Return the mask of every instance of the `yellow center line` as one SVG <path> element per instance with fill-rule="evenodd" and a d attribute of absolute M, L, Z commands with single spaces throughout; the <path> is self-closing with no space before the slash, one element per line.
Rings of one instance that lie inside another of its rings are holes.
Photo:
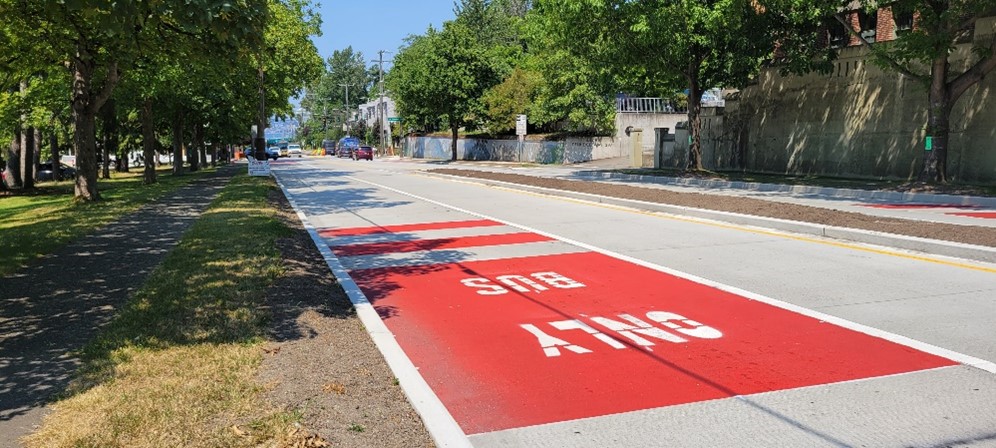
<path fill-rule="evenodd" d="M 510 187 L 491 185 L 479 181 L 469 180 L 446 179 L 455 182 L 473 184 L 504 191 L 536 197 L 548 198 L 570 203 L 597 207 L 682 222 L 705 225 L 720 228 L 817 244 L 925 262 L 990 273 L 996 273 L 996 268 L 952 261 L 931 257 L 911 254 L 889 250 L 874 248 L 856 244 L 838 242 L 786 233 L 712 221 L 696 218 L 684 217 L 662 212 L 657 212 L 628 207 L 572 198 L 568 198 L 549 194 L 526 191 Z M 430 177 L 441 178 L 437 175 L 423 174 Z M 571 192 L 566 190 L 560 191 Z"/>

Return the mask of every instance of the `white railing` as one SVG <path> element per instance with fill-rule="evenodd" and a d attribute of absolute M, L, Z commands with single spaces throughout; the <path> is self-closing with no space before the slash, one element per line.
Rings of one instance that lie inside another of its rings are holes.
<path fill-rule="evenodd" d="M 688 109 L 676 107 L 671 101 L 662 98 L 642 97 L 625 97 L 616 99 L 616 113 L 656 113 L 660 114 L 677 113 L 686 113 Z"/>

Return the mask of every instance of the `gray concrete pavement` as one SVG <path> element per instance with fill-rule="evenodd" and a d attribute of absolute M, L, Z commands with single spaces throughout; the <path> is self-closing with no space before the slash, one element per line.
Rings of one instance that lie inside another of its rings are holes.
<path fill-rule="evenodd" d="M 431 251 L 382 256 L 379 260 L 414 259 L 428 264 L 508 257 L 531 257 L 551 251 L 564 254 L 566 246 L 599 249 L 634 264 L 656 267 L 694 281 L 797 312 L 910 347 L 956 359 L 954 366 L 691 403 L 468 434 L 476 446 L 996 446 L 996 341 L 992 337 L 992 323 L 996 321 L 996 264 L 854 245 L 819 237 L 803 237 L 625 208 L 489 187 L 475 183 L 410 175 L 426 165 L 403 162 L 359 163 L 345 160 L 307 159 L 299 164 L 280 165 L 274 169 L 301 211 L 316 228 L 334 229 L 491 218 L 519 228 L 560 238 L 556 249 L 535 250 L 536 244 L 447 249 L 436 256 Z M 473 232 L 433 230 L 431 234 L 407 234 L 392 241 L 469 236 Z M 779 328 L 787 341 L 806 337 L 790 327 Z M 370 260 L 343 258 L 351 268 L 370 266 Z M 604 298 L 625 311 L 624 296 Z M 351 237 L 350 243 L 376 242 L 368 237 Z M 662 388 L 671 380 L 661 376 L 658 380 Z M 403 306 L 390 315 L 406 315 Z M 649 291 L 660 286 L 641 285 Z M 459 385 L 468 379 L 452 378 Z"/>

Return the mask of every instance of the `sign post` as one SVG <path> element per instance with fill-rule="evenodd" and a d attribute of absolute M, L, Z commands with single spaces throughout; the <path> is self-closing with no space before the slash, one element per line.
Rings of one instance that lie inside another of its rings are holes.
<path fill-rule="evenodd" d="M 521 114 L 517 115 L 516 122 L 516 133 L 518 137 L 518 159 L 521 163 L 525 136 L 527 135 L 527 115 Z"/>

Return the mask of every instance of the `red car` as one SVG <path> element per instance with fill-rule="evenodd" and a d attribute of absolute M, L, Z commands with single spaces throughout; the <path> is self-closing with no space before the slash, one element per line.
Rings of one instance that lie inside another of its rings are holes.
<path fill-rule="evenodd" d="M 372 161 L 374 151 L 372 147 L 368 146 L 361 146 L 353 151 L 352 156 L 354 160 L 364 159 Z"/>

